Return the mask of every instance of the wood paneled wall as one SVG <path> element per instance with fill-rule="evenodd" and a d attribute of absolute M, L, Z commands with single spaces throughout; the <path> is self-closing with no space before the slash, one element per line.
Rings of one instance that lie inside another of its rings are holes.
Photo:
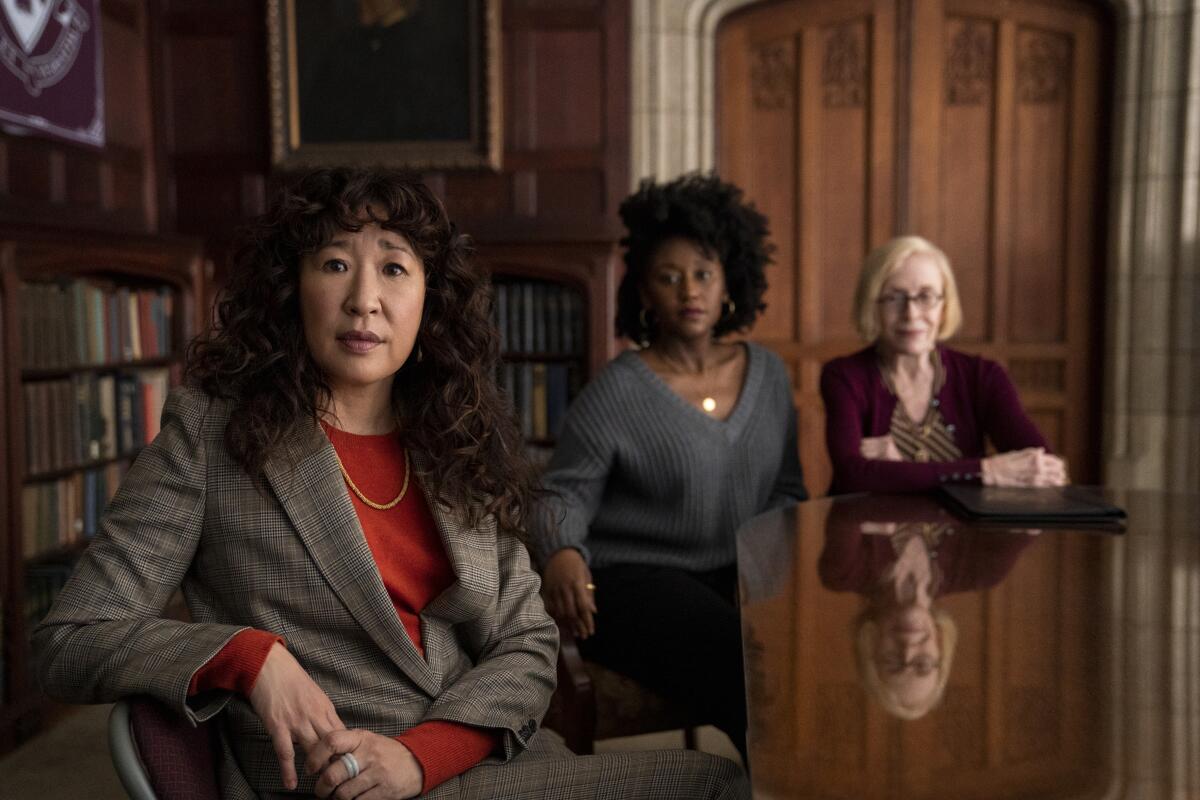
<path fill-rule="evenodd" d="M 59 228 L 98 228 L 186 234 L 203 237 L 217 266 L 218 283 L 235 228 L 265 207 L 275 177 L 270 163 L 265 2 L 255 0 L 101 0 L 109 144 L 100 151 L 39 138 L 0 134 L 0 219 Z M 503 9 L 504 158 L 502 170 L 438 171 L 416 174 L 442 196 L 460 227 L 483 242 L 612 242 L 621 236 L 615 208 L 628 189 L 629 5 L 621 0 L 504 0 Z"/>
<path fill-rule="evenodd" d="M 101 0 L 99 17 L 104 60 L 106 147 L 99 149 L 8 132 L 0 133 L 0 218 L 12 222 L 61 227 L 149 232 L 159 229 L 156 196 L 155 132 L 151 110 L 151 65 L 148 44 L 147 0 Z"/>
<path fill-rule="evenodd" d="M 483 242 L 602 241 L 620 237 L 614 209 L 626 190 L 628 167 L 628 8 L 617 0 L 506 0 L 502 9 L 503 37 L 504 153 L 502 170 L 431 171 L 416 175 L 442 196 L 459 227 Z M 218 256 L 237 224 L 264 209 L 273 179 L 269 156 L 269 115 L 267 87 L 265 5 L 243 0 L 161 0 L 153 44 L 163 69 L 157 96 L 157 118 L 162 129 L 164 178 L 160 186 L 163 221 L 180 231 L 209 237 Z"/>
<path fill-rule="evenodd" d="M 155 4 L 151 42 L 156 64 L 155 119 L 161 132 L 159 201 L 163 228 L 206 238 L 211 255 L 221 264 L 235 227 L 265 208 L 270 171 L 265 4 L 240 0 L 158 0 Z"/>
<path fill-rule="evenodd" d="M 1097 480 L 1099 444 L 1094 434 L 1098 397 L 1102 263 L 1099 250 L 1104 133 L 1098 95 L 1106 74 L 1102 13 L 1095 6 L 1059 0 L 793 0 L 755 5 L 726 19 L 717 33 L 718 166 L 769 215 L 778 252 L 766 311 L 752 335 L 775 349 L 794 370 L 803 462 L 810 488 L 823 492 L 831 474 L 824 448 L 824 414 L 818 391 L 819 366 L 831 357 L 860 348 L 850 317 L 855 285 L 864 254 L 896 234 L 917 233 L 943 246 L 955 268 L 964 306 L 964 326 L 951 345 L 997 359 L 1008 368 L 1030 413 L 1056 449 L 1068 457 L 1075 480 Z"/>

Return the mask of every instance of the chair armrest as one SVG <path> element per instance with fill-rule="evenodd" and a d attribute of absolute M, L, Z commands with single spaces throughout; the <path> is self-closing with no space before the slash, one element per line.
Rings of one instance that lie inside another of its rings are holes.
<path fill-rule="evenodd" d="M 592 754 L 596 725 L 595 694 L 592 680 L 586 669 L 575 638 L 571 632 L 559 624 L 560 644 L 557 665 L 558 686 L 555 695 L 555 703 L 562 735 L 568 747 L 578 755 Z"/>
<path fill-rule="evenodd" d="M 138 751 L 131 727 L 131 699 L 122 697 L 113 707 L 109 716 L 109 746 L 115 769 L 120 780 L 131 800 L 157 800 L 156 795 L 149 781 Z"/>

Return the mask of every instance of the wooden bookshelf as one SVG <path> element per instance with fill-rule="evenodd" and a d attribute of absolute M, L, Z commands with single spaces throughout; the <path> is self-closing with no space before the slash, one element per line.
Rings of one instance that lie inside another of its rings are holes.
<path fill-rule="evenodd" d="M 538 245 L 480 245 L 480 254 L 491 269 L 495 295 L 493 315 L 501 332 L 501 355 L 498 378 L 502 388 L 509 392 L 532 458 L 544 462 L 552 451 L 560 422 L 573 396 L 618 352 L 612 329 L 615 307 L 616 278 L 621 267 L 619 252 L 611 241 L 586 244 Z"/>
<path fill-rule="evenodd" d="M 188 239 L 128 235 L 80 234 L 0 227 L 0 454 L 0 659 L 0 753 L 37 731 L 55 708 L 37 688 L 30 659 L 29 636 L 96 529 L 101 511 L 127 465 L 153 433 L 166 389 L 180 378 L 186 345 L 201 318 L 203 261 L 199 243 Z M 86 287 L 94 304 L 91 316 L 76 314 L 80 307 L 42 301 L 69 294 L 81 295 Z M 128 323 L 128 315 L 140 313 L 136 334 L 123 330 L 114 310 Z M 28 536 L 26 506 L 35 509 L 38 538 Z M 55 457 L 32 465 L 33 454 L 51 446 Z M 130 413 L 122 416 L 118 391 L 123 379 Z M 27 397 L 46 399 L 56 391 L 55 400 L 30 407 Z M 127 303 L 124 313 L 107 292 Z M 87 351 L 85 359 L 73 356 L 75 346 Z M 135 353 L 130 335 L 142 335 Z M 140 416 L 137 432 L 132 425 L 134 409 Z"/>

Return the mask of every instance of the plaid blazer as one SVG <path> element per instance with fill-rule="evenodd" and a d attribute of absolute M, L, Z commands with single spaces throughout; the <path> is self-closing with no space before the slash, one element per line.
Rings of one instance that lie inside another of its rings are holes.
<path fill-rule="evenodd" d="M 223 782 L 227 796 L 283 790 L 269 736 L 247 701 L 226 691 L 187 698 L 190 678 L 238 632 L 250 626 L 284 636 L 293 655 L 327 694 L 345 724 L 391 736 L 429 718 L 502 729 L 505 760 L 524 751 L 537 729 L 555 686 L 556 628 L 544 610 L 525 547 L 510 536 L 499 536 L 491 516 L 472 529 L 459 512 L 427 498 L 457 580 L 420 613 L 424 659 L 409 639 L 382 582 L 341 477 L 332 446 L 316 425 L 287 441 L 264 467 L 270 490 L 261 492 L 226 451 L 223 437 L 231 406 L 193 388 L 180 388 L 167 399 L 160 436 L 139 454 L 106 512 L 97 535 L 33 637 L 40 679 L 49 694 L 72 703 L 106 702 L 134 693 L 151 694 L 196 722 L 225 711 Z M 193 619 L 191 624 L 159 617 L 176 588 L 181 586 Z M 412 454 L 418 473 L 423 461 Z M 299 789 L 312 792 L 311 779 Z"/>

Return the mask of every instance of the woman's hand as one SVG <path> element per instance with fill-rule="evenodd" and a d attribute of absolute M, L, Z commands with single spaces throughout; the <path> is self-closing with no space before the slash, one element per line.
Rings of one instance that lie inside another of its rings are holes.
<path fill-rule="evenodd" d="M 902 457 L 892 437 L 888 434 L 876 437 L 864 437 L 860 443 L 860 454 L 868 460 L 901 461 Z"/>
<path fill-rule="evenodd" d="M 291 790 L 297 787 L 293 743 L 298 743 L 307 753 L 330 732 L 345 729 L 327 695 L 311 678 L 283 645 L 277 642 L 270 650 L 260 671 L 249 699 L 252 706 L 272 738 L 285 788 Z"/>
<path fill-rule="evenodd" d="M 320 774 L 314 791 L 319 798 L 333 797 L 342 800 L 358 797 L 368 792 L 371 800 L 397 800 L 414 797 L 421 792 L 423 784 L 423 770 L 411 751 L 397 740 L 361 729 L 333 731 L 322 738 L 308 753 L 306 768 L 312 774 Z M 351 753 L 360 769 L 356 777 L 351 778 L 348 768 L 341 755 Z"/>
<path fill-rule="evenodd" d="M 1043 448 L 1037 447 L 997 454 L 983 459 L 981 463 L 983 483 L 988 486 L 1011 487 L 1041 487 L 1066 485 L 1068 481 L 1065 462 L 1060 457 L 1046 453 Z"/>
<path fill-rule="evenodd" d="M 544 571 L 542 593 L 550 614 L 568 626 L 577 638 L 585 639 L 595 633 L 594 616 L 597 612 L 593 593 L 591 573 L 580 552 L 573 548 L 564 548 L 557 551 L 548 561 Z"/>

